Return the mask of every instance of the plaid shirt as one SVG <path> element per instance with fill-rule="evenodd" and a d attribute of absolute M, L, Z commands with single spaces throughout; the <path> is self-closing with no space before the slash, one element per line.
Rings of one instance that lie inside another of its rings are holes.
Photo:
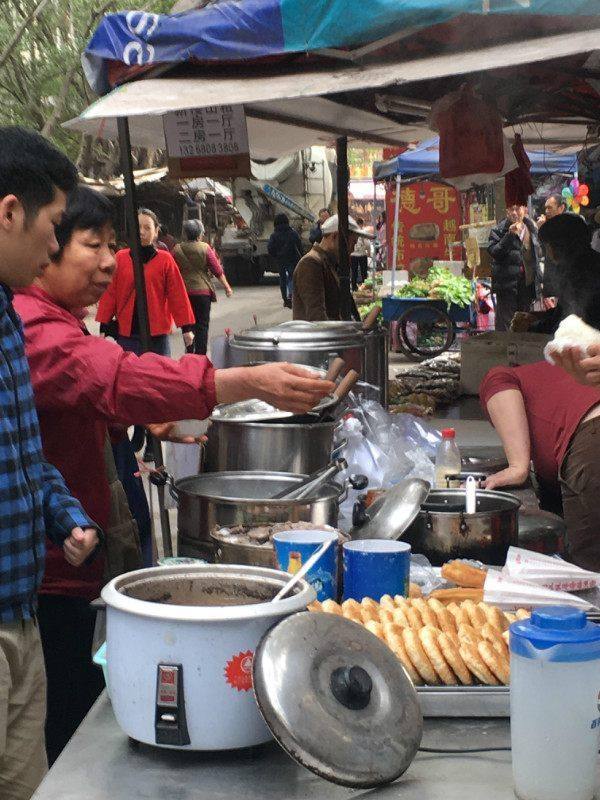
<path fill-rule="evenodd" d="M 35 614 L 37 590 L 43 577 L 45 553 L 45 533 L 60 546 L 75 526 L 93 527 L 78 501 L 71 496 L 59 472 L 44 460 L 28 364 L 25 356 L 22 326 L 12 306 L 12 293 L 0 284 L 0 585 L 0 624 L 30 618 Z M 66 448 L 77 443 L 65 442 Z"/>

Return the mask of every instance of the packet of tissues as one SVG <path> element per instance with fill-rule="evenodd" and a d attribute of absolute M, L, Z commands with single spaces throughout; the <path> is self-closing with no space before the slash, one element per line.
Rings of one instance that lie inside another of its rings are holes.
<path fill-rule="evenodd" d="M 505 576 L 527 581 L 552 590 L 572 592 L 592 589 L 600 587 L 600 574 L 584 570 L 577 566 L 557 558 L 522 549 L 514 546 L 509 548 L 505 565 L 502 571 Z"/>
<path fill-rule="evenodd" d="M 578 608 L 585 611 L 596 608 L 592 604 L 572 594 L 562 591 L 555 591 L 533 583 L 518 579 L 497 571 L 489 570 L 484 585 L 484 602 L 497 606 L 502 609 L 524 608 L 529 609 L 542 606 L 559 605 L 566 605 Z"/>

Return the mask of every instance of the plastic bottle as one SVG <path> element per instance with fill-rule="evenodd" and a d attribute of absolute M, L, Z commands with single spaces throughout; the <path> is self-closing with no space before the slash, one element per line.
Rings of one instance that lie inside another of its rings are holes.
<path fill-rule="evenodd" d="M 442 489 L 449 488 L 457 488 L 460 484 L 460 480 L 452 481 L 448 484 L 446 480 L 446 475 L 458 475 L 461 471 L 461 459 L 460 452 L 455 437 L 455 430 L 452 428 L 442 430 L 442 440 L 437 448 L 435 460 L 435 478 L 436 488 Z"/>
<path fill-rule="evenodd" d="M 566 606 L 551 606 L 534 611 L 530 620 L 513 623 L 510 629 L 511 672 L 510 689 L 512 758 L 516 796 L 522 800 L 593 800 L 595 790 L 600 728 L 600 626 L 588 622 L 583 612 Z"/>

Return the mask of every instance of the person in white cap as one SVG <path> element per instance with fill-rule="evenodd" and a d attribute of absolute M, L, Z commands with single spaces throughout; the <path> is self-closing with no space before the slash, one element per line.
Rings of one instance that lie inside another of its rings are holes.
<path fill-rule="evenodd" d="M 323 237 L 320 243 L 315 243 L 310 251 L 298 262 L 293 277 L 293 319 L 306 321 L 343 320 L 342 311 L 340 280 L 338 271 L 339 225 L 338 215 L 333 215 L 323 222 L 321 226 Z M 371 234 L 360 228 L 352 217 L 348 217 L 348 254 L 352 253 L 360 236 L 373 238 Z"/>

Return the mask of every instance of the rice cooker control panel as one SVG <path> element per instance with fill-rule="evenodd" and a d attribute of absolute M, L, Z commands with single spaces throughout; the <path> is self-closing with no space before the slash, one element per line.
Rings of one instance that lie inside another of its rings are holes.
<path fill-rule="evenodd" d="M 181 746 L 190 744 L 185 711 L 183 684 L 183 670 L 182 665 L 174 665 L 158 664 L 157 671 L 156 708 L 155 719 L 155 734 L 156 744 L 162 745 Z"/>

